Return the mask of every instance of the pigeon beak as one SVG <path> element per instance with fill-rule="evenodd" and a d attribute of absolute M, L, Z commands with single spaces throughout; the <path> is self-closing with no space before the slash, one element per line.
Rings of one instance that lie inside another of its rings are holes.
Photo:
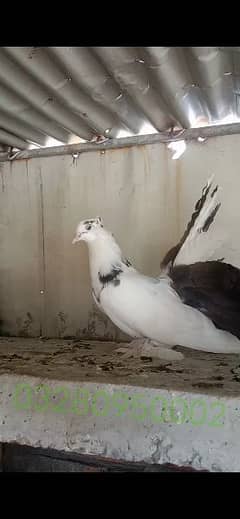
<path fill-rule="evenodd" d="M 72 244 L 76 244 L 78 242 L 82 240 L 82 238 L 83 234 L 87 234 L 83 231 L 82 230 L 81 234 L 76 235 L 72 242 Z"/>

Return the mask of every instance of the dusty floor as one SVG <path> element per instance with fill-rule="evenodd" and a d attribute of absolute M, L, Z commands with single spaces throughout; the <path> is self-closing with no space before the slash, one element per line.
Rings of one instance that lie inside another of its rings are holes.
<path fill-rule="evenodd" d="M 185 359 L 180 362 L 169 362 L 144 358 L 137 360 L 133 358 L 123 359 L 121 353 L 113 353 L 120 345 L 112 342 L 105 342 L 80 340 L 7 338 L 0 337 L 0 374 L 21 374 L 60 380 L 97 382 L 102 383 L 126 384 L 137 386 L 180 390 L 204 393 L 221 396 L 240 396 L 240 356 L 234 355 L 222 355 L 210 354 L 179 348 L 179 351 L 184 351 Z"/>

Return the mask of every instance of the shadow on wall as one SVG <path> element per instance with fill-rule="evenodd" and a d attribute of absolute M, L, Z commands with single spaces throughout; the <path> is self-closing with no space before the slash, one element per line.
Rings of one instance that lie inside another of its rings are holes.
<path fill-rule="evenodd" d="M 9 326 L 7 322 L 2 320 L 1 318 L 0 320 L 0 337 L 10 337 L 11 335 L 8 330 L 9 330 Z"/>
<path fill-rule="evenodd" d="M 32 326 L 34 322 L 33 316 L 32 316 L 30 312 L 27 312 L 26 316 L 23 318 L 20 317 L 16 319 L 16 335 L 20 337 L 36 337 L 36 333 L 32 330 Z M 11 329 L 11 323 L 5 320 L 0 319 L 0 336 L 9 337 L 14 335 L 10 333 L 9 334 L 9 329 Z"/>
<path fill-rule="evenodd" d="M 58 327 L 57 325 L 58 332 L 55 338 L 70 339 L 78 338 L 76 339 L 99 340 L 107 340 L 117 342 L 129 342 L 129 337 L 122 332 L 103 314 L 97 310 L 93 309 L 89 314 L 88 324 L 87 327 L 77 329 L 75 335 L 69 334 L 68 327 L 68 316 L 63 312 L 58 312 L 57 319 Z M 0 337 L 11 337 L 15 336 L 25 338 L 34 338 L 37 336 L 41 337 L 41 334 L 37 335 L 32 328 L 34 320 L 30 312 L 28 312 L 25 318 L 16 318 L 16 334 L 8 332 L 12 327 L 11 323 L 0 319 Z"/>

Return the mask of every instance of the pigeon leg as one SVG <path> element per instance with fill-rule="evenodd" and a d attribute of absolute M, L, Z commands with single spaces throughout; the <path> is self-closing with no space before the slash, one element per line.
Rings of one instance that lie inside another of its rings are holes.
<path fill-rule="evenodd" d="M 182 353 L 176 351 L 171 349 L 171 347 L 155 343 L 149 340 L 140 339 L 136 339 L 129 343 L 128 346 L 119 348 L 116 350 L 116 353 L 121 353 L 123 354 L 122 358 L 124 359 L 132 357 L 145 357 L 156 358 L 166 360 L 182 360 L 184 357 Z"/>

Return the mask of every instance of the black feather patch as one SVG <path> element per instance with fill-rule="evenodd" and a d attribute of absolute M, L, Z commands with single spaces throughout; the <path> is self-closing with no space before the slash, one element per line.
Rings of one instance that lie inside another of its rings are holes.
<path fill-rule="evenodd" d="M 169 274 L 172 281 L 172 286 L 182 300 L 183 303 L 197 309 L 211 320 L 217 328 L 227 331 L 240 338 L 240 270 L 232 265 L 218 261 L 209 261 L 205 262 L 200 262 L 190 265 L 180 265 L 172 268 Z"/>
<path fill-rule="evenodd" d="M 104 288 L 107 284 L 111 283 L 115 286 L 117 286 L 120 284 L 120 280 L 118 278 L 119 275 L 123 272 L 121 268 L 119 267 L 113 267 L 111 271 L 108 274 L 104 275 L 102 275 L 99 271 L 98 274 L 99 279 L 100 283 L 103 285 Z"/>

